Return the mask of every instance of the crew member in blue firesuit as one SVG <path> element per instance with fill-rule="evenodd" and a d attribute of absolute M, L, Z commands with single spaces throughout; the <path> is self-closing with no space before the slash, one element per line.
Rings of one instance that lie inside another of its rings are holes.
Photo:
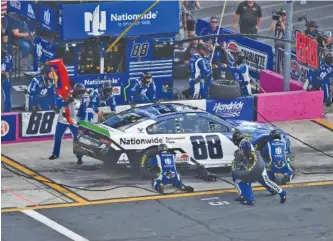
<path fill-rule="evenodd" d="M 324 101 L 326 105 L 326 106 L 330 106 L 332 103 L 332 94 L 330 89 L 331 87 L 331 83 L 333 76 L 333 59 L 332 55 L 330 53 L 326 54 L 323 61 L 320 61 L 320 68 L 319 70 L 315 70 L 311 69 L 309 72 L 308 76 L 308 80 L 309 84 L 305 88 L 309 91 L 322 89 L 324 93 Z"/>
<path fill-rule="evenodd" d="M 158 166 L 160 170 L 160 172 L 157 178 L 153 180 L 152 181 L 152 185 L 154 189 L 163 194 L 164 192 L 164 185 L 172 184 L 174 187 L 178 188 L 183 191 L 188 192 L 192 192 L 194 191 L 193 187 L 184 185 L 180 178 L 180 176 L 177 171 L 175 161 L 176 163 L 176 160 L 175 155 L 171 152 L 166 144 L 160 144 L 158 147 L 158 154 L 156 155 L 157 163 Z"/>
<path fill-rule="evenodd" d="M 91 122 L 95 122 L 102 121 L 103 119 L 103 112 L 99 110 L 99 107 L 105 106 L 109 106 L 112 112 L 116 112 L 116 104 L 115 97 L 112 93 L 113 89 L 111 83 L 109 82 L 105 82 L 102 88 L 98 88 L 93 91 L 90 95 L 90 100 L 89 107 L 92 108 L 94 116 Z"/>
<path fill-rule="evenodd" d="M 56 89 L 54 81 L 53 70 L 51 66 L 44 66 L 41 70 L 39 74 L 34 77 L 29 84 L 26 96 L 26 107 L 28 111 L 47 110 L 53 109 L 56 105 L 57 96 L 55 90 Z"/>
<path fill-rule="evenodd" d="M 64 100 L 59 96 L 57 102 L 57 106 L 60 107 L 59 116 L 58 122 L 56 127 L 54 139 L 54 146 L 52 154 L 48 159 L 53 160 L 59 158 L 62 138 L 68 127 L 72 134 L 73 138 L 77 138 L 78 131 L 77 124 L 78 120 L 85 120 L 86 116 L 87 102 L 87 97 L 85 96 L 86 90 L 84 85 L 80 83 L 74 85 L 71 96 L 68 100 Z M 73 126 L 68 122 L 65 115 L 65 109 L 68 105 L 69 108 L 71 104 L 75 109 L 74 117 L 71 116 L 71 120 L 73 121 Z M 82 155 L 76 155 L 77 159 L 77 164 L 82 165 Z"/>
<path fill-rule="evenodd" d="M 143 72 L 141 77 L 137 79 L 132 79 L 130 85 L 128 93 L 128 99 L 130 104 L 133 103 L 138 104 L 136 103 L 141 103 L 154 102 L 156 99 L 156 86 L 152 78 L 152 76 L 150 72 Z"/>
<path fill-rule="evenodd" d="M 271 167 L 267 169 L 267 174 L 273 182 L 275 178 L 275 173 L 285 174 L 286 181 L 290 181 L 294 174 L 294 173 L 288 162 L 286 152 L 287 154 L 287 143 L 282 137 L 278 130 L 272 130 L 269 135 L 265 135 L 260 137 L 254 144 L 256 149 L 260 151 L 266 163 Z M 272 194 L 276 194 L 276 193 L 269 190 Z"/>
<path fill-rule="evenodd" d="M 12 56 L 7 53 L 6 49 L 2 45 L 1 50 L 1 78 L 2 98 L 2 111 L 5 112 L 11 112 L 11 84 L 10 77 L 11 73 L 13 70 L 13 60 Z"/>
<path fill-rule="evenodd" d="M 222 64 L 221 66 L 222 70 L 233 72 L 233 76 L 234 80 L 238 82 L 240 84 L 241 92 L 242 96 L 252 95 L 251 87 L 250 83 L 251 79 L 249 74 L 249 70 L 248 66 L 244 63 L 245 55 L 243 52 L 239 52 L 236 54 L 236 58 L 234 62 L 233 66 L 227 66 Z"/>
<path fill-rule="evenodd" d="M 235 131 L 233 135 L 233 141 L 235 145 L 239 147 L 238 155 L 239 153 L 248 159 L 250 163 L 244 163 L 247 167 L 251 167 L 251 166 L 258 157 L 256 153 L 255 154 L 255 149 L 250 141 L 246 140 L 243 134 L 239 131 Z M 237 188 L 239 192 L 239 196 L 236 200 L 241 202 L 243 204 L 249 205 L 253 205 L 254 201 L 254 196 L 252 190 L 251 183 L 242 182 L 240 179 L 236 179 L 233 174 L 233 179 Z M 281 188 L 275 183 L 269 179 L 266 168 L 265 167 L 262 173 L 262 176 L 259 181 L 265 188 L 273 194 L 278 193 L 280 196 L 280 203 L 284 203 L 286 200 L 286 191 Z"/>
<path fill-rule="evenodd" d="M 208 47 L 204 44 L 198 44 L 196 51 L 190 60 L 189 67 L 190 76 L 189 81 L 191 98 L 196 99 L 201 98 L 205 99 L 208 98 L 209 92 L 209 88 L 212 82 L 212 69 L 209 62 L 210 60 L 209 55 L 209 51 Z"/>

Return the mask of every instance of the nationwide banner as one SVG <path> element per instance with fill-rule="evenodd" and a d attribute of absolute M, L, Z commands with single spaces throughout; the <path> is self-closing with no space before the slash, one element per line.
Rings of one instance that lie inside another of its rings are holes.
<path fill-rule="evenodd" d="M 103 2 L 95 3 L 73 4 L 63 4 L 62 15 L 63 28 L 62 35 L 64 40 L 83 39 L 105 35 L 108 36 L 118 36 L 148 8 L 155 2 L 153 1 L 118 1 L 114 2 Z M 129 36 L 152 35 L 162 33 L 179 33 L 179 1 L 161 1 L 142 17 L 138 22 L 125 36 Z"/>

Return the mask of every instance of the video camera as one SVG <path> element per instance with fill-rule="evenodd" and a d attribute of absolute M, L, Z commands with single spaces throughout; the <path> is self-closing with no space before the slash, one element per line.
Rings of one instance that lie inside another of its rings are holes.
<path fill-rule="evenodd" d="M 277 10 L 272 12 L 273 16 L 272 14 L 272 19 L 278 21 L 280 20 L 281 16 L 286 14 L 285 10 L 281 8 Z"/>

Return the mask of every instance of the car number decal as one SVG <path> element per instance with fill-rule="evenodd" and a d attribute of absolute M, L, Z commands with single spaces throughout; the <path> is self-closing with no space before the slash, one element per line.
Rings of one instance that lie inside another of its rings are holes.
<path fill-rule="evenodd" d="M 208 159 L 208 157 L 211 159 L 222 159 L 223 157 L 223 152 L 222 148 L 221 141 L 218 135 L 208 135 L 204 137 L 200 135 L 196 135 L 198 136 L 191 136 L 190 138 L 192 145 L 193 151 L 193 155 L 196 160 L 203 160 Z"/>

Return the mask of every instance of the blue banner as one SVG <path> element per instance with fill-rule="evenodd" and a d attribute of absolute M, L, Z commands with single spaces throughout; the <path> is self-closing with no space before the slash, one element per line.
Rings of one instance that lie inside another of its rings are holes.
<path fill-rule="evenodd" d="M 18 131 L 17 126 L 17 117 L 18 117 L 17 113 L 11 113 L 9 114 L 2 114 L 1 117 L 1 142 L 11 141 L 15 141 L 17 136 L 16 133 Z"/>
<path fill-rule="evenodd" d="M 57 45 L 51 43 L 45 40 L 38 37 L 34 39 L 36 44 L 35 48 L 36 52 L 36 56 L 38 57 L 39 61 L 44 62 L 54 59 L 56 57 Z"/>
<path fill-rule="evenodd" d="M 55 32 L 57 23 L 58 23 L 57 12 L 56 10 L 42 3 L 40 3 L 39 6 L 39 23 L 41 27 L 42 28 L 46 30 L 51 32 Z"/>
<path fill-rule="evenodd" d="M 84 3 L 82 4 L 63 4 L 62 18 L 63 24 L 63 30 L 62 32 L 64 40 L 85 39 L 90 37 L 107 35 L 110 36 L 118 36 L 147 9 L 155 2 L 151 1 L 118 1 L 116 2 Z M 126 36 L 132 36 L 149 35 L 169 33 L 179 33 L 179 1 L 161 1 L 150 11 L 145 14 L 134 27 L 130 29 Z"/>
<path fill-rule="evenodd" d="M 230 100 L 207 100 L 206 103 L 206 111 L 211 113 L 216 114 L 225 118 L 231 119 L 242 120 L 253 121 L 255 120 L 254 109 L 254 102 L 255 104 L 254 96 L 249 96 L 245 97 L 240 97 L 236 99 Z"/>
<path fill-rule="evenodd" d="M 226 43 L 226 49 L 229 56 L 233 56 L 234 52 L 240 51 L 244 52 L 245 56 L 245 62 L 248 66 L 252 77 L 256 78 L 258 73 L 262 70 L 266 69 L 273 70 L 274 58 L 273 47 L 267 44 L 262 43 L 259 41 L 244 37 L 239 36 L 231 37 L 225 37 Z M 207 22 L 199 19 L 196 24 L 196 32 L 199 37 L 201 32 L 205 28 L 209 28 L 210 24 Z M 220 34 L 237 34 L 237 33 L 225 28 L 220 28 Z"/>

